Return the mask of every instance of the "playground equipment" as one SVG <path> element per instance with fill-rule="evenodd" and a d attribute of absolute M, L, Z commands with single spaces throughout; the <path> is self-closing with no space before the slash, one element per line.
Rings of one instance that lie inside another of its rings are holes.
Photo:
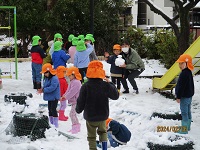
<path fill-rule="evenodd" d="M 14 41 L 15 57 L 15 78 L 18 79 L 17 62 L 18 64 L 17 55 L 17 39 L 16 22 L 16 7 L 14 6 L 0 6 L 0 10 L 2 9 L 4 12 L 7 8 L 8 12 L 7 14 L 8 16 L 8 26 L 0 26 L 0 30 L 8 30 L 8 34 L 9 40 L 7 43 L 3 43 L 1 44 L 0 42 L 0 47 L 5 46 L 11 49 L 11 39 L 10 41 L 11 33 L 12 26 L 14 30 L 13 29 L 14 37 Z M 4 73 L 5 71 L 5 75 L 0 76 L 3 78 L 12 78 L 11 67 L 11 61 L 10 59 L 4 60 L 6 59 L 2 59 L 1 58 L 0 63 L 3 62 L 9 62 L 10 72 L 8 71 L 1 70 L 2 72 L 0 73 Z M 13 24 L 11 27 L 11 20 L 10 15 L 11 17 L 10 9 L 13 9 L 14 11 L 13 15 L 14 14 Z M 10 49 L 9 51 L 9 59 L 10 57 Z M 4 23 L 1 23 L 0 21 L 0 24 L 2 24 Z M 6 67 L 8 67 L 7 64 Z M 5 24 L 6 24 L 5 22 L 4 25 Z"/>
<path fill-rule="evenodd" d="M 152 83 L 153 89 L 162 90 L 171 90 L 171 92 L 176 85 L 179 75 L 181 71 L 179 67 L 177 62 L 175 62 L 167 72 L 161 77 L 160 78 L 158 77 L 153 78 L 153 85 Z M 195 75 L 200 69 L 200 37 L 198 37 L 185 52 L 184 54 L 189 54 L 193 59 L 194 71 L 193 69 L 192 74 Z"/>
<path fill-rule="evenodd" d="M 9 59 L 1 59 L 0 62 L 1 64 L 3 61 L 4 65 L 3 68 L 1 70 L 1 78 L 12 78 L 11 64 L 11 60 Z"/>
<path fill-rule="evenodd" d="M 0 90 L 2 87 L 2 83 L 1 72 L 1 68 L 0 70 Z"/>

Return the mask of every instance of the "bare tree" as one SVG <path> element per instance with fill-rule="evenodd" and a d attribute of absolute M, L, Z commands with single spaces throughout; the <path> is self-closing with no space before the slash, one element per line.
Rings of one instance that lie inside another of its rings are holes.
<path fill-rule="evenodd" d="M 174 2 L 174 8 L 177 13 L 177 15 L 173 18 L 169 18 L 164 12 L 154 5 L 154 3 L 150 0 L 138 0 L 144 2 L 150 7 L 150 8 L 153 12 L 161 16 L 170 24 L 174 31 L 177 38 L 178 48 L 179 46 L 179 51 L 181 54 L 185 52 L 189 46 L 190 26 L 189 15 L 189 12 L 200 0 L 168 0 Z M 180 27 L 176 24 L 176 20 L 179 19 L 180 19 Z"/>

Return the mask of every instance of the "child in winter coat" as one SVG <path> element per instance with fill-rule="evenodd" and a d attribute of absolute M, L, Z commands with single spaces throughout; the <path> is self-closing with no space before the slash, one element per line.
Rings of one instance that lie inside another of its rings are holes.
<path fill-rule="evenodd" d="M 190 129 L 191 121 L 192 117 L 191 112 L 191 107 L 192 97 L 194 94 L 194 83 L 193 78 L 192 71 L 194 68 L 193 64 L 192 63 L 192 59 L 190 55 L 188 54 L 182 54 L 177 61 L 179 63 L 179 67 L 182 71 L 179 76 L 179 78 L 175 89 L 176 99 L 177 102 L 180 103 L 181 114 L 182 116 L 182 122 L 181 120 L 182 125 L 181 130 L 178 132 L 182 134 L 187 134 Z"/>
<path fill-rule="evenodd" d="M 128 141 L 130 141 L 131 136 L 131 132 L 129 130 L 124 124 L 121 124 L 115 120 L 114 120 L 110 118 L 109 117 L 106 121 L 107 132 L 109 141 L 111 146 L 114 147 L 118 147 L 120 145 L 126 145 Z"/>
<path fill-rule="evenodd" d="M 58 101 L 60 98 L 60 86 L 58 78 L 56 75 L 56 69 L 55 71 L 50 63 L 47 63 L 42 66 L 42 71 L 40 72 L 44 74 L 43 88 L 39 90 L 38 91 L 39 94 L 44 93 L 43 95 L 43 99 L 48 102 L 49 119 L 51 124 L 53 124 L 57 129 L 58 125 L 58 116 L 56 108 L 57 108 Z"/>
<path fill-rule="evenodd" d="M 63 96 L 66 91 L 68 87 L 68 84 L 65 78 L 65 76 L 67 68 L 66 68 L 63 66 L 59 66 L 57 69 L 57 76 L 59 80 L 60 86 L 60 91 L 61 97 Z M 66 107 L 66 99 L 60 99 L 60 105 L 59 116 L 59 120 L 63 121 L 67 121 L 68 119 L 68 117 L 64 115 L 64 114 Z"/>
<path fill-rule="evenodd" d="M 78 37 L 73 37 L 72 40 L 72 45 L 69 49 L 68 52 L 70 56 L 70 60 L 69 58 L 68 63 L 70 63 L 74 64 L 74 56 L 76 52 L 76 46 L 78 41 Z"/>
<path fill-rule="evenodd" d="M 114 84 L 116 84 L 116 80 L 117 82 L 117 88 L 120 93 L 121 83 L 123 72 L 123 68 L 122 68 L 118 66 L 116 66 L 115 62 L 119 55 L 120 55 L 121 51 L 121 46 L 119 44 L 115 44 L 113 47 L 113 51 L 114 55 L 110 56 L 109 55 L 107 52 L 105 55 L 105 59 L 107 62 L 107 63 L 111 64 L 110 73 L 111 71 L 111 79 Z"/>
<path fill-rule="evenodd" d="M 95 38 L 94 40 L 93 34 L 87 34 L 84 39 L 85 39 L 86 43 L 88 41 L 92 44 L 93 48 L 94 48 L 94 46 Z M 90 54 L 89 56 L 90 60 L 90 61 L 97 60 L 98 60 L 97 56 L 96 55 L 95 49 L 94 49 L 93 50 Z"/>
<path fill-rule="evenodd" d="M 80 126 L 81 126 L 78 120 L 75 109 L 76 107 L 77 102 L 77 98 L 78 98 L 81 86 L 81 82 L 79 81 L 83 78 L 81 78 L 81 74 L 79 72 L 78 68 L 74 67 L 71 67 L 67 69 L 67 71 L 66 75 L 69 77 L 70 81 L 68 88 L 64 95 L 63 97 L 62 95 L 62 99 L 67 99 L 69 104 L 71 104 L 71 110 L 69 115 L 71 119 L 72 125 L 72 129 L 69 131 L 73 134 L 77 134 L 76 133 L 80 132 Z"/>
<path fill-rule="evenodd" d="M 102 142 L 102 146 L 103 150 L 107 150 L 107 140 L 106 121 L 107 117 L 108 119 L 109 113 L 109 98 L 115 100 L 119 99 L 119 94 L 115 85 L 106 78 L 105 77 L 105 72 L 103 69 L 103 65 L 100 61 L 94 60 L 89 63 L 87 71 L 86 76 L 88 79 L 88 81 L 82 85 L 79 96 L 77 100 L 76 112 L 80 114 L 83 110 L 84 119 L 86 120 L 87 131 L 88 137 L 87 137 L 89 144 L 89 149 L 93 150 L 97 150 L 96 143 L 96 133 L 98 133 L 99 137 L 99 141 Z"/>
<path fill-rule="evenodd" d="M 62 42 L 62 38 L 63 39 L 61 34 L 60 33 L 56 33 L 54 36 L 53 44 L 52 45 L 49 51 L 49 53 L 52 59 L 52 55 L 54 51 L 54 44 L 57 40 L 58 41 Z"/>
<path fill-rule="evenodd" d="M 78 68 L 80 73 L 82 77 L 81 83 L 82 82 L 83 84 L 84 80 L 84 75 L 86 74 L 88 65 L 90 61 L 89 56 L 92 51 L 93 51 L 93 47 L 90 43 L 90 41 L 85 42 L 82 40 L 80 40 L 77 42 L 76 49 L 77 50 L 74 56 L 74 66 Z M 87 48 L 86 46 L 87 44 Z"/>
<path fill-rule="evenodd" d="M 42 69 L 43 58 L 45 58 L 46 57 L 42 48 L 40 47 L 41 43 L 41 38 L 38 36 L 33 36 L 32 41 L 31 55 L 32 59 L 32 75 L 33 85 L 33 89 L 40 89 L 41 87 L 41 83 L 42 75 L 40 73 Z"/>
<path fill-rule="evenodd" d="M 54 42 L 53 40 L 52 40 L 48 42 L 48 49 L 46 51 L 46 56 L 43 60 L 43 65 L 47 63 L 51 63 L 52 65 L 52 61 L 51 56 L 49 52 L 49 51 L 51 47 Z"/>
<path fill-rule="evenodd" d="M 66 63 L 69 58 L 70 58 L 69 54 L 66 54 L 64 50 L 62 50 L 62 42 L 58 41 L 57 40 L 54 44 L 54 51 L 52 55 L 52 60 L 54 68 L 55 69 L 57 69 L 58 66 L 62 66 L 66 67 Z"/>

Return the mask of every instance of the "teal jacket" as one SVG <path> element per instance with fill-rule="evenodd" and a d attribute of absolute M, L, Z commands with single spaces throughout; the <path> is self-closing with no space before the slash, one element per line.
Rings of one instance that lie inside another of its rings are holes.
<path fill-rule="evenodd" d="M 126 64 L 126 69 L 131 70 L 141 69 L 145 69 L 145 67 L 144 63 L 139 55 L 134 49 L 130 48 L 129 51 L 129 53 L 128 54 L 122 53 L 124 60 L 125 58 Z"/>

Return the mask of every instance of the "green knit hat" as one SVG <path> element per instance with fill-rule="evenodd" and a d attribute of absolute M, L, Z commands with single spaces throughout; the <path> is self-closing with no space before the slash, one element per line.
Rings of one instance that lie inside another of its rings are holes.
<path fill-rule="evenodd" d="M 54 44 L 54 51 L 58 51 L 61 50 L 62 46 L 63 43 L 59 41 L 56 41 Z"/>
<path fill-rule="evenodd" d="M 93 35 L 94 34 L 87 34 L 85 38 L 85 40 L 89 40 L 92 41 L 93 44 L 95 41 Z"/>
<path fill-rule="evenodd" d="M 71 33 L 68 37 L 68 41 L 71 42 L 72 42 L 72 40 L 74 37 L 73 33 L 72 35 Z"/>
<path fill-rule="evenodd" d="M 77 37 L 73 37 L 72 41 L 72 45 L 76 46 L 79 40 L 79 38 Z"/>
<path fill-rule="evenodd" d="M 81 40 L 84 40 L 84 35 L 80 35 L 77 37 Z"/>
<path fill-rule="evenodd" d="M 82 51 L 86 50 L 86 46 L 84 41 L 83 40 L 79 40 L 77 43 L 76 48 L 76 50 L 80 52 L 81 51 Z"/>
<path fill-rule="evenodd" d="M 34 46 L 38 45 L 38 41 L 41 39 L 40 36 L 33 36 L 32 39 L 32 46 Z"/>
<path fill-rule="evenodd" d="M 56 33 L 54 36 L 54 43 L 58 37 L 59 38 L 62 39 L 62 35 L 60 33 Z"/>

